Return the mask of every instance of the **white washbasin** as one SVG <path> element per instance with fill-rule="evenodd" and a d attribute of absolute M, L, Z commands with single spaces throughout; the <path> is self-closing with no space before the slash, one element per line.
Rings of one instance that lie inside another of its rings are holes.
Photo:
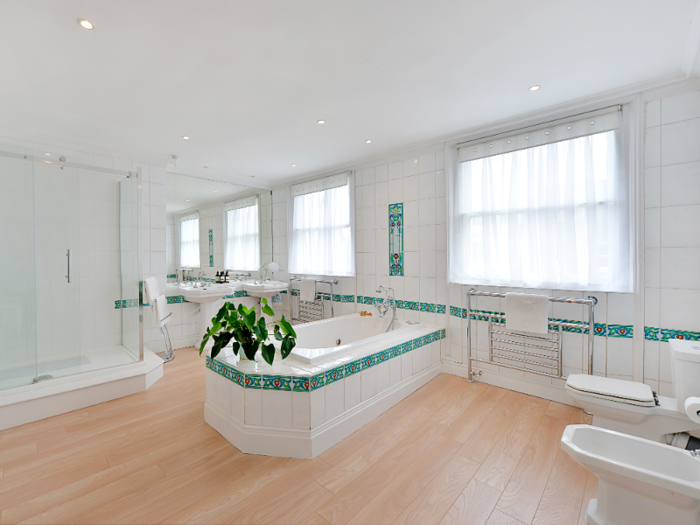
<path fill-rule="evenodd" d="M 199 303 L 211 303 L 220 300 L 226 295 L 230 295 L 234 293 L 234 287 L 227 285 L 212 283 L 198 288 L 182 286 L 181 288 L 182 294 L 187 301 Z"/>
<path fill-rule="evenodd" d="M 246 291 L 249 296 L 258 297 L 271 298 L 279 293 L 288 289 L 289 284 L 279 281 L 269 281 L 264 283 L 246 282 L 242 283 L 242 289 Z"/>

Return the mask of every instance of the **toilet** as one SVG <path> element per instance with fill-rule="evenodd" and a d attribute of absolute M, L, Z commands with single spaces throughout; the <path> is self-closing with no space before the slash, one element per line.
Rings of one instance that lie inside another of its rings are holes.
<path fill-rule="evenodd" d="M 686 414 L 684 404 L 687 397 L 700 396 L 700 342 L 680 340 L 670 340 L 670 348 L 674 397 L 656 396 L 648 385 L 642 383 L 589 375 L 575 374 L 569 376 L 566 383 L 566 389 L 577 405 L 593 415 L 593 425 L 663 443 L 670 443 L 675 439 L 674 444 L 684 447 L 682 435 L 687 440 L 688 436 L 682 433 L 700 434 L 700 423 L 692 422 Z"/>
<path fill-rule="evenodd" d="M 597 499 L 592 499 L 588 506 L 586 520 L 589 525 L 657 525 L 662 524 L 687 525 L 700 523 L 700 460 L 687 451 L 641 438 L 587 425 L 570 425 L 565 429 L 561 441 L 562 449 L 599 479 Z"/>

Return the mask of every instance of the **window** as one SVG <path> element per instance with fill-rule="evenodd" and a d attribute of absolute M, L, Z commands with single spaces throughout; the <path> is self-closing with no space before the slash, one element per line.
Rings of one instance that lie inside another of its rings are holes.
<path fill-rule="evenodd" d="M 227 269 L 247 271 L 257 271 L 260 267 L 260 235 L 258 195 L 224 204 L 225 216 L 225 234 L 224 263 Z"/>
<path fill-rule="evenodd" d="M 459 150 L 453 182 L 450 277 L 454 283 L 575 290 L 632 291 L 630 222 L 629 215 L 629 182 L 622 166 L 619 123 L 622 112 L 614 111 L 579 120 L 479 144 L 464 144 Z"/>
<path fill-rule="evenodd" d="M 184 267 L 200 267 L 199 225 L 199 212 L 194 212 L 181 216 L 180 221 L 180 264 Z"/>
<path fill-rule="evenodd" d="M 315 275 L 350 276 L 355 274 L 354 245 L 352 222 L 353 218 L 350 187 L 351 177 L 346 173 L 290 187 L 292 203 L 290 221 L 290 254 L 289 265 L 291 273 Z"/>

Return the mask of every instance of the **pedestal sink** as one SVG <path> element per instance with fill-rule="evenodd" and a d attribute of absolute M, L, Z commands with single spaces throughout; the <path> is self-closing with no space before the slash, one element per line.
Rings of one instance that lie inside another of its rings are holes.
<path fill-rule="evenodd" d="M 200 332 L 199 345 L 206 331 L 211 326 L 211 320 L 216 314 L 215 303 L 221 300 L 224 296 L 233 294 L 237 287 L 233 286 L 218 284 L 207 284 L 202 287 L 182 287 L 182 294 L 187 301 L 200 304 Z M 213 339 L 210 339 L 206 347 L 207 350 L 213 346 Z"/>
<path fill-rule="evenodd" d="M 269 299 L 283 291 L 287 290 L 289 286 L 288 284 L 280 281 L 268 281 L 259 283 L 253 282 L 246 282 L 242 283 L 242 289 L 246 291 L 249 296 Z"/>

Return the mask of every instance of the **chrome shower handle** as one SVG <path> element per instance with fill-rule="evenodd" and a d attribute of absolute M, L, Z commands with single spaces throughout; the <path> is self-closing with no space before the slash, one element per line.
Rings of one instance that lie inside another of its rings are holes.
<path fill-rule="evenodd" d="M 66 277 L 68 283 L 71 283 L 71 249 L 67 249 L 67 254 L 66 252 L 67 260 L 67 273 Z"/>

